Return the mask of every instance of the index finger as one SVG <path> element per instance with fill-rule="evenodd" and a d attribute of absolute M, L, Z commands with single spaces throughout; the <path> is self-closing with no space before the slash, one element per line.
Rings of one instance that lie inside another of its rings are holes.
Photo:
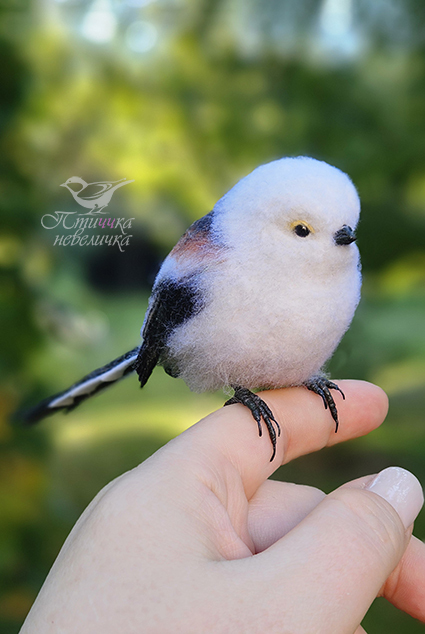
<path fill-rule="evenodd" d="M 345 400 L 337 393 L 335 397 L 340 423 L 338 433 L 335 433 L 335 425 L 329 411 L 324 409 L 322 398 L 302 387 L 298 387 L 262 392 L 261 397 L 270 407 L 282 430 L 278 439 L 276 457 L 271 463 L 270 458 L 272 448 L 267 432 L 259 438 L 257 426 L 250 411 L 245 406 L 238 404 L 227 406 L 213 413 L 185 432 L 178 440 L 185 442 L 191 439 L 190 446 L 205 453 L 205 460 L 211 464 L 224 459 L 230 461 L 242 478 L 248 500 L 261 483 L 267 479 L 280 465 L 288 462 L 299 456 L 369 433 L 383 422 L 388 408 L 388 400 L 386 394 L 379 387 L 367 382 L 350 380 L 338 382 L 345 395 Z"/>

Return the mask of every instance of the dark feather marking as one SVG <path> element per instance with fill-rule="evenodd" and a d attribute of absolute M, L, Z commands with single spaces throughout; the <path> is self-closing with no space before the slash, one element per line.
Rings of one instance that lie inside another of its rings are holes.
<path fill-rule="evenodd" d="M 203 302 L 199 292 L 195 287 L 192 276 L 178 282 L 170 280 L 162 280 L 155 289 L 155 299 L 149 312 L 142 335 L 143 339 L 135 366 L 142 388 L 147 381 L 154 368 L 158 363 L 163 364 L 166 372 L 173 376 L 178 376 L 178 368 L 173 367 L 168 361 L 166 355 L 166 347 L 167 339 L 174 329 L 198 313 L 203 307 Z"/>

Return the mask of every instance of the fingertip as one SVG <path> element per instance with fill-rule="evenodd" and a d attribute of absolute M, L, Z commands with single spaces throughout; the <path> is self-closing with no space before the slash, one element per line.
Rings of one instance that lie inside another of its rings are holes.
<path fill-rule="evenodd" d="M 365 406 L 369 407 L 370 411 L 374 414 L 377 419 L 384 420 L 388 412 L 389 406 L 389 398 L 385 391 L 380 387 L 370 382 L 357 380 L 350 383 L 355 383 L 362 387 L 363 398 L 365 402 Z"/>
<path fill-rule="evenodd" d="M 394 509 L 398 514 L 402 521 L 406 530 L 412 525 L 423 505 L 424 501 L 423 489 L 418 479 L 411 472 L 399 467 L 388 467 L 375 476 L 371 481 L 367 483 L 365 489 L 378 495 L 387 501 Z"/>
<path fill-rule="evenodd" d="M 345 398 L 339 409 L 341 410 L 341 420 L 356 420 L 355 434 L 351 437 L 360 436 L 380 426 L 384 421 L 388 412 L 389 404 L 389 400 L 387 395 L 382 388 L 370 382 L 359 380 L 342 380 L 337 382 L 345 394 Z"/>
<path fill-rule="evenodd" d="M 278 443 L 277 453 L 285 451 L 284 463 L 300 455 L 365 435 L 380 426 L 384 420 L 388 410 L 388 397 L 381 388 L 369 382 L 356 380 L 341 380 L 336 383 L 344 394 L 345 400 L 339 390 L 332 393 L 338 413 L 338 429 L 336 434 L 334 419 L 320 397 L 302 386 L 260 393 L 271 408 L 282 427 L 284 442 Z"/>

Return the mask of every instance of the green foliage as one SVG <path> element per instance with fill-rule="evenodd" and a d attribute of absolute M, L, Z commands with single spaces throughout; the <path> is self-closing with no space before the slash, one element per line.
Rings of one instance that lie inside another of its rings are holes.
<path fill-rule="evenodd" d="M 88 6 L 50 1 L 32 17 L 36 9 L 16 0 L 0 13 L 0 55 L 2 66 L 0 118 L 0 260 L 2 285 L 0 293 L 1 404 L 0 445 L 0 630 L 16 632 L 73 522 L 93 496 L 107 481 L 143 460 L 168 439 L 222 403 L 222 395 L 191 395 L 180 381 L 174 381 L 158 370 L 142 394 L 131 379 L 66 418 L 57 417 L 33 430 L 10 428 L 6 418 L 19 403 L 33 401 L 67 385 L 83 374 L 135 345 L 146 305 L 149 271 L 162 258 L 191 221 L 207 212 L 229 187 L 260 163 L 285 155 L 310 154 L 348 171 L 362 198 L 362 218 L 358 233 L 364 269 L 364 296 L 353 324 L 329 366 L 333 376 L 374 380 L 390 393 L 391 411 L 384 427 L 366 438 L 297 461 L 276 475 L 331 489 L 344 481 L 396 463 L 411 469 L 425 483 L 424 391 L 425 379 L 425 61 L 423 41 L 424 12 L 421 2 L 354 2 L 351 29 L 360 44 L 356 53 L 346 54 L 336 46 L 329 28 L 329 3 L 314 1 L 229 3 L 198 0 L 149 4 L 131 17 L 155 23 L 159 35 L 156 47 L 139 55 L 125 48 L 125 19 L 118 26 L 115 40 L 100 45 L 83 39 L 78 29 Z M 40 218 L 57 210 L 74 211 L 76 207 L 68 192 L 58 186 L 74 174 L 88 181 L 135 179 L 114 198 L 109 208 L 119 217 L 136 218 L 133 234 L 144 241 L 111 258 L 108 249 L 53 246 L 54 234 L 42 228 Z M 367 626 L 384 633 L 395 618 L 389 606 L 379 604 L 371 609 Z M 418 630 L 409 618 L 399 615 L 399 628 L 412 633 Z M 417 535 L 425 537 L 424 519 L 417 521 Z M 98 262 L 105 278 L 100 286 Z M 118 282 L 107 284 L 113 273 Z"/>

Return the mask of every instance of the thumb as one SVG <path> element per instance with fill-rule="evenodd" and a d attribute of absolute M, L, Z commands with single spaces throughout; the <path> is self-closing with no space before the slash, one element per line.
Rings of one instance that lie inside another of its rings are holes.
<path fill-rule="evenodd" d="M 269 618 L 274 611 L 276 618 L 285 623 L 285 631 L 308 632 L 354 632 L 384 583 L 401 558 L 407 546 L 411 533 L 409 529 L 423 504 L 423 494 L 418 479 L 403 469 L 391 467 L 377 475 L 352 482 L 338 489 L 322 500 L 304 520 L 277 542 L 254 558 L 257 584 L 260 578 L 267 588 L 267 607 Z"/>

